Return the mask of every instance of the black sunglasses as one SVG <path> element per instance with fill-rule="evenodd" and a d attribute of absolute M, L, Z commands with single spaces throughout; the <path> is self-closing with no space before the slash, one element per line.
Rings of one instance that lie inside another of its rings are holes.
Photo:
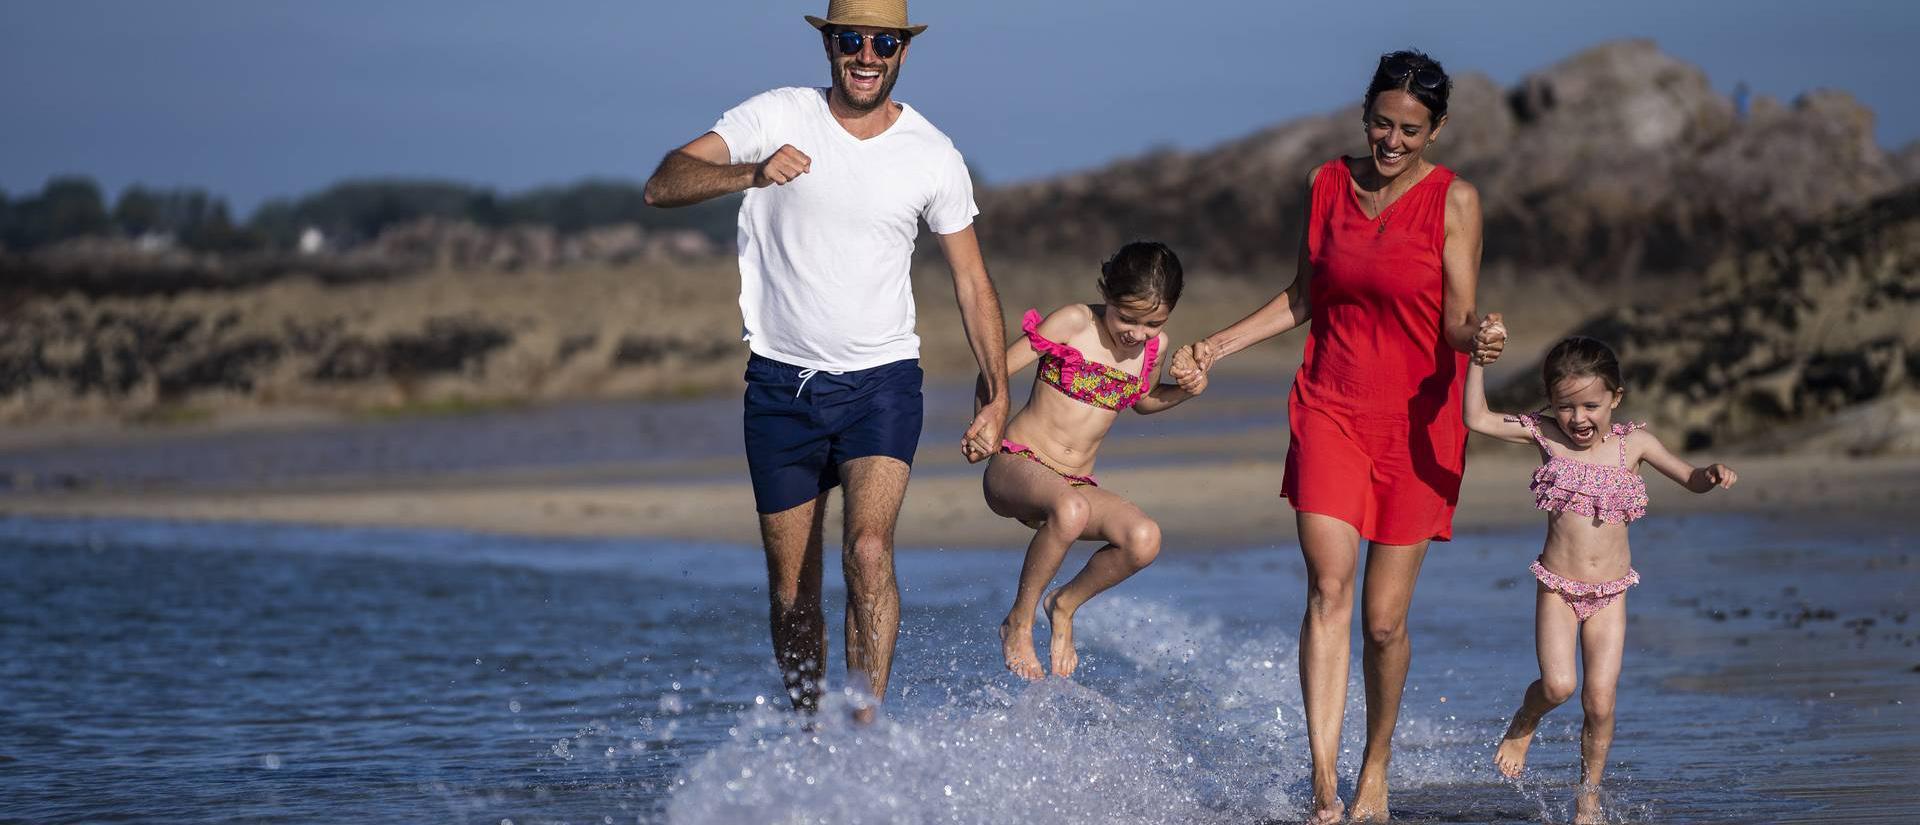
<path fill-rule="evenodd" d="M 1438 89 L 1446 83 L 1446 77 L 1428 65 L 1415 65 L 1410 61 L 1402 59 L 1387 63 L 1383 68 L 1386 75 L 1395 82 L 1401 82 L 1412 76 L 1414 84 L 1429 90 Z"/>
<path fill-rule="evenodd" d="M 902 38 L 890 33 L 883 32 L 871 36 L 871 42 L 875 55 L 881 59 L 891 58 L 906 41 Z M 868 38 L 858 31 L 840 30 L 833 35 L 841 54 L 850 56 L 859 54 Z"/>

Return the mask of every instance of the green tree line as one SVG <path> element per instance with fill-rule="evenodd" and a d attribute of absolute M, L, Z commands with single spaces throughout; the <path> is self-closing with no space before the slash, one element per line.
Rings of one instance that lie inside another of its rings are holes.
<path fill-rule="evenodd" d="M 317 228 L 335 245 L 349 246 L 371 240 L 387 227 L 429 217 L 468 221 L 487 227 L 527 224 L 549 225 L 564 233 L 610 224 L 634 223 L 650 229 L 692 229 L 724 242 L 732 239 L 739 196 L 719 199 L 686 209 L 664 210 L 646 206 L 641 185 L 625 181 L 592 180 L 504 195 L 488 188 L 450 181 L 390 179 L 344 181 L 314 194 L 266 201 L 244 223 L 234 221 L 224 199 L 197 188 L 159 190 L 137 185 L 126 187 L 110 205 L 96 182 L 81 175 L 51 178 L 38 193 L 12 196 L 0 189 L 0 246 L 16 253 L 79 237 L 164 235 L 186 248 L 203 251 L 283 250 L 291 248 L 307 228 Z"/>

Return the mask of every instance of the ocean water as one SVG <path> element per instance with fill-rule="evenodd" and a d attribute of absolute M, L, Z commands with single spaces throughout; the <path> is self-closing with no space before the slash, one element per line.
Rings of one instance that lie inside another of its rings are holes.
<path fill-rule="evenodd" d="M 0 519 L 0 821 L 419 821 L 488 823 L 1261 822 L 1298 820 L 1308 797 L 1305 737 L 1295 667 L 1303 584 L 1295 546 L 1168 550 L 1157 564 L 1081 612 L 1081 674 L 1027 685 L 1003 673 L 995 634 L 1020 564 L 1016 551 L 899 551 L 905 618 L 884 718 L 866 727 L 846 721 L 852 697 L 836 694 L 811 726 L 786 711 L 767 645 L 764 573 L 756 548 L 678 543 L 500 538 L 445 532 L 80 520 Z M 1731 693 L 1694 687 L 1728 666 L 1835 639 L 1883 651 L 1913 644 L 1889 617 L 1867 634 L 1842 623 L 1907 605 L 1915 575 L 1903 552 L 1913 535 L 1790 533 L 1760 519 L 1655 519 L 1636 527 L 1636 563 L 1647 582 L 1628 597 L 1633 614 L 1607 790 L 1610 817 L 1621 822 L 1751 822 L 1820 816 L 1820 802 L 1780 792 L 1772 778 L 1789 767 L 1844 783 L 1858 757 L 1832 733 L 1863 707 L 1761 690 Z M 1501 780 L 1489 758 L 1522 689 L 1533 678 L 1530 561 L 1540 538 L 1532 532 L 1464 536 L 1431 550 L 1410 621 L 1416 649 L 1392 769 L 1396 820 L 1436 822 L 1566 822 L 1577 760 L 1577 700 L 1547 718 L 1523 782 Z M 1358 669 L 1351 688 L 1342 771 L 1349 790 L 1361 743 Z M 829 563 L 829 622 L 840 685 L 837 576 Z M 1910 742 L 1903 712 L 1886 735 Z M 1819 559 L 1825 575 L 1810 575 L 1793 558 Z M 1777 563 L 1754 569 L 1746 560 L 1760 550 Z"/>

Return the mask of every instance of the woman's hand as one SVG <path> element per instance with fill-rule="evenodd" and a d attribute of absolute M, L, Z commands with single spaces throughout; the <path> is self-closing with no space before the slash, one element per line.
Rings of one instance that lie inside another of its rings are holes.
<path fill-rule="evenodd" d="M 1507 332 L 1500 313 L 1490 313 L 1483 317 L 1473 340 L 1472 361 L 1483 366 L 1495 362 L 1503 351 L 1506 343 Z"/>

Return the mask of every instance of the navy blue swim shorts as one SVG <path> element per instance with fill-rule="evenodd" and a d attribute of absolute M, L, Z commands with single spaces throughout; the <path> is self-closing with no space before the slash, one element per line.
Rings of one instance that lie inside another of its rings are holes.
<path fill-rule="evenodd" d="M 799 367 L 752 354 L 745 373 L 744 439 L 758 513 L 779 513 L 803 503 L 840 484 L 839 466 L 850 459 L 886 455 L 911 464 L 923 425 L 922 371 L 915 358 L 838 374 Z"/>

